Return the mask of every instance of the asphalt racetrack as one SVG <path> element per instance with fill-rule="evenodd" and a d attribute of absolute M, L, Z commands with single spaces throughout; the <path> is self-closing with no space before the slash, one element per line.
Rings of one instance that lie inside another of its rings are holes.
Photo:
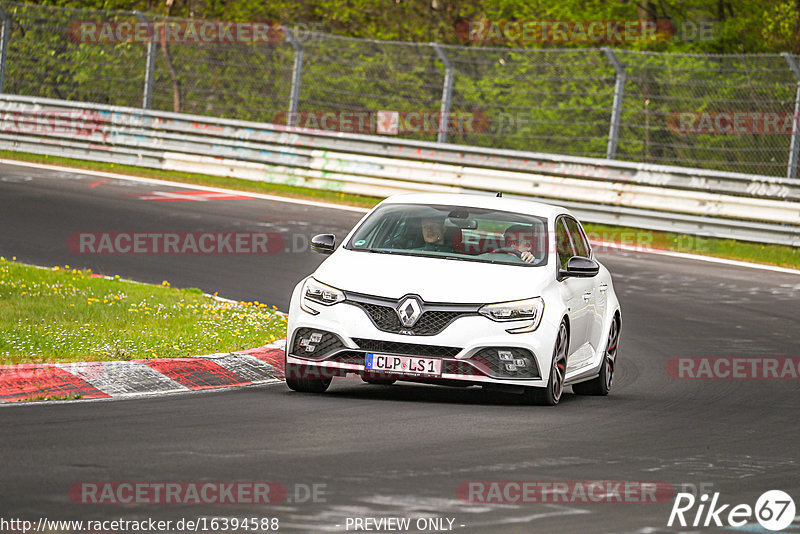
<path fill-rule="evenodd" d="M 452 532 L 537 532 L 638 533 L 723 531 L 712 527 L 667 528 L 674 495 L 659 502 L 518 502 L 466 502 L 458 489 L 476 481 L 662 481 L 674 489 L 719 495 L 720 503 L 753 505 L 765 490 L 782 489 L 800 503 L 800 382 L 795 379 L 680 379 L 669 375 L 668 360 L 678 357 L 773 358 L 798 357 L 800 276 L 647 254 L 608 251 L 597 256 L 611 270 L 623 313 L 622 343 L 614 389 L 608 398 L 578 397 L 568 392 L 556 408 L 524 406 L 514 395 L 408 384 L 375 387 L 353 379 L 337 379 L 325 395 L 295 394 L 283 384 L 222 391 L 125 400 L 14 405 L 0 407 L 0 516 L 30 519 L 165 519 L 256 516 L 280 519 L 280 532 L 354 532 L 353 518 L 426 518 L 452 519 Z M 362 216 L 361 212 L 251 198 L 180 198 L 192 189 L 0 164 L 0 254 L 29 264 L 78 266 L 148 282 L 194 287 L 232 299 L 259 300 L 286 310 L 292 287 L 324 259 L 304 246 L 312 235 L 329 231 L 341 238 Z M 234 504 L 77 504 L 68 495 L 71 485 L 87 481 L 147 482 L 268 481 L 281 483 L 289 492 L 283 503 L 268 505 Z M 67 240 L 76 232 L 199 232 L 275 232 L 284 237 L 286 250 L 273 254 L 242 255 L 122 254 L 73 254 Z M 444 524 L 428 523 L 425 531 L 445 531 Z M 746 530 L 761 531 L 752 517 Z M 798 521 L 788 531 L 800 532 Z"/>

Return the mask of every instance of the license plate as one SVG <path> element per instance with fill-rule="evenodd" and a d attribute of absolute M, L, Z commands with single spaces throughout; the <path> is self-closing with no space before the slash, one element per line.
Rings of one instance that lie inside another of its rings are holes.
<path fill-rule="evenodd" d="M 365 368 L 369 370 L 380 371 L 384 371 L 406 375 L 423 376 L 440 376 L 442 371 L 442 361 L 438 359 L 409 356 L 389 355 L 382 354 L 366 353 L 366 359 Z"/>

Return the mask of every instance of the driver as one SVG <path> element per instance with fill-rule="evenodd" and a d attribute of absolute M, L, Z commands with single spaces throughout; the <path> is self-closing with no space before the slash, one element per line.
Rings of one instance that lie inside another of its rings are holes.
<path fill-rule="evenodd" d="M 532 228 L 522 225 L 515 225 L 508 228 L 504 233 L 504 248 L 495 252 L 504 252 L 515 255 L 520 258 L 523 262 L 530 263 L 537 263 L 541 260 L 536 257 L 532 251 L 533 250 L 534 234 Z"/>

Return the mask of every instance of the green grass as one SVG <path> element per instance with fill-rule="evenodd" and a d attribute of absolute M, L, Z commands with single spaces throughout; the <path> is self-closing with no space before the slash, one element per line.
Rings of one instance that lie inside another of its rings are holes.
<path fill-rule="evenodd" d="M 585 225 L 586 229 L 594 238 L 659 249 L 718 257 L 791 268 L 800 269 L 800 247 L 754 243 L 727 239 L 705 238 L 679 234 L 589 223 Z M 0 150 L 0 158 L 60 165 L 69 167 L 102 171 L 209 186 L 313 200 L 338 203 L 360 207 L 371 208 L 379 202 L 380 198 L 361 196 L 330 191 L 230 178 L 130 166 Z"/>
<path fill-rule="evenodd" d="M 247 349 L 263 345 L 285 337 L 286 319 L 273 308 L 258 302 L 223 302 L 204 295 L 197 289 L 174 289 L 166 281 L 159 286 L 123 280 L 93 277 L 90 270 L 71 269 L 66 266 L 49 269 L 30 266 L 0 258 L 0 364 L 69 362 L 183 357 Z"/>

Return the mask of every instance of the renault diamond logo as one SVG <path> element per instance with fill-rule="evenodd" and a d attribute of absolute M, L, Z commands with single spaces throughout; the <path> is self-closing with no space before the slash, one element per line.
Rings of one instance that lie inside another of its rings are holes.
<path fill-rule="evenodd" d="M 408 297 L 400 302 L 396 309 L 399 318 L 403 326 L 408 327 L 412 327 L 415 323 L 421 314 L 421 308 L 417 299 L 413 297 Z"/>

